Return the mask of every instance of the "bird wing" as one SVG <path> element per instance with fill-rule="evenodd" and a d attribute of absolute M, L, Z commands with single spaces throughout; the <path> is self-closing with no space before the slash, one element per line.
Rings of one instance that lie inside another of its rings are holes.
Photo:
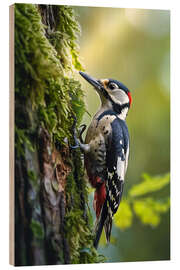
<path fill-rule="evenodd" d="M 104 226 L 107 242 L 109 242 L 111 233 L 112 225 L 112 216 L 116 213 L 120 203 L 123 191 L 123 187 L 124 181 L 127 165 L 127 159 L 129 143 L 129 137 L 127 127 L 124 121 L 117 118 L 111 123 L 112 131 L 108 138 L 109 142 L 108 143 L 109 147 L 108 147 L 106 155 L 107 169 L 107 175 L 108 175 L 106 183 L 106 202 L 105 206 L 107 209 L 107 217 L 104 223 Z"/>
<path fill-rule="evenodd" d="M 108 144 L 109 146 L 107 150 L 106 157 L 107 168 L 108 174 L 108 178 L 106 182 L 107 199 L 111 210 L 112 210 L 112 215 L 116 212 L 119 205 L 122 194 L 122 188 L 125 176 L 126 169 L 127 165 L 127 159 L 126 155 L 128 151 L 128 145 L 129 137 L 127 127 L 124 121 L 119 119 L 120 118 L 116 118 L 111 124 L 112 128 L 112 131 L 108 138 L 109 140 Z"/>
<path fill-rule="evenodd" d="M 123 186 L 125 174 L 127 166 L 127 162 L 129 150 L 129 139 L 128 130 L 125 122 L 116 117 L 111 123 L 111 132 L 108 133 L 106 139 L 106 153 L 105 158 L 106 166 L 106 176 L 105 180 L 106 190 L 106 198 L 102 208 L 101 213 L 97 221 L 97 225 L 95 230 L 96 232 L 96 236 L 94 242 L 94 246 L 97 247 L 102 232 L 103 226 L 104 228 L 107 242 L 109 242 L 111 233 L 112 225 L 112 217 L 116 212 L 120 203 L 123 191 Z"/>

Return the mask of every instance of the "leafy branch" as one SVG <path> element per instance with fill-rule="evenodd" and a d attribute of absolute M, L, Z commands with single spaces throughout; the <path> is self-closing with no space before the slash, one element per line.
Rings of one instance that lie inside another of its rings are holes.
<path fill-rule="evenodd" d="M 160 192 L 165 189 L 169 185 L 170 181 L 170 175 L 169 173 L 162 175 L 158 175 L 153 177 L 148 174 L 142 174 L 142 181 L 138 184 L 134 185 L 128 192 L 127 198 L 123 198 L 121 202 L 117 212 L 114 217 L 114 225 L 121 230 L 125 230 L 131 227 L 133 224 L 134 215 L 138 218 L 143 225 L 149 225 L 154 228 L 160 224 L 162 215 L 168 212 L 170 207 L 170 200 L 169 195 L 160 196 Z M 107 245 L 106 244 L 105 236 L 103 232 L 100 242 L 101 246 Z M 111 244 L 115 244 L 116 240 L 112 235 L 111 240 Z M 156 198 L 158 193 L 158 199 Z"/>
<path fill-rule="evenodd" d="M 161 215 L 169 210 L 170 204 L 170 200 L 169 196 L 165 197 L 159 197 L 157 200 L 153 195 L 158 192 L 159 192 L 167 186 L 169 185 L 170 179 L 170 173 L 166 173 L 168 174 L 155 176 L 153 177 L 147 174 L 143 174 L 143 180 L 140 184 L 135 185 L 129 190 L 127 198 L 123 199 L 117 212 L 114 217 L 114 222 L 115 226 L 123 230 L 130 227 L 132 225 L 134 213 L 138 217 L 143 224 L 148 225 L 155 227 L 159 225 L 161 220 Z"/>

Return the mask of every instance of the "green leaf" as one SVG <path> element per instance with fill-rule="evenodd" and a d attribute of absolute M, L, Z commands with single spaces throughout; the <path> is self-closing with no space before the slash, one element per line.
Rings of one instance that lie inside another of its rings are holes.
<path fill-rule="evenodd" d="M 134 186 L 130 189 L 129 194 L 130 197 L 136 197 L 144 195 L 150 193 L 155 192 L 162 189 L 163 188 L 167 185 L 169 184 L 170 180 L 170 174 L 168 173 L 162 176 L 157 176 L 151 177 L 150 175 L 146 174 L 143 175 L 144 182 L 143 180 L 141 183 Z"/>
<path fill-rule="evenodd" d="M 167 212 L 169 210 L 170 204 L 169 198 L 165 201 L 155 201 L 152 197 L 140 200 L 135 200 L 133 203 L 133 207 L 136 214 L 140 219 L 143 224 L 148 224 L 155 227 L 159 225 L 161 218 L 160 214 L 163 213 Z"/>
<path fill-rule="evenodd" d="M 133 215 L 132 212 L 130 205 L 127 200 L 122 200 L 119 207 L 117 212 L 114 217 L 114 222 L 115 226 L 121 229 L 122 230 L 129 228 L 132 224 Z"/>
<path fill-rule="evenodd" d="M 166 201 L 161 201 L 163 200 L 159 201 L 152 201 L 152 204 L 155 211 L 159 213 L 164 213 L 168 211 L 170 207 L 170 198 L 166 199 Z"/>

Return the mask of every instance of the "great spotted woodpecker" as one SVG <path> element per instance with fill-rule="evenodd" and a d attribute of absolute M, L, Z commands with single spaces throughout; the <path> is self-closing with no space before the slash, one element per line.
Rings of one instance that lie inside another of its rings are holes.
<path fill-rule="evenodd" d="M 128 163 L 129 149 L 129 138 L 128 129 L 125 120 L 132 101 L 131 95 L 129 89 L 119 81 L 111 79 L 96 80 L 83 72 L 79 74 L 90 83 L 95 89 L 99 95 L 101 100 L 101 107 L 95 115 L 87 131 L 85 143 L 79 141 L 75 135 L 76 142 L 84 152 L 84 160 L 86 169 L 90 184 L 95 188 L 93 207 L 96 213 L 96 221 L 94 245 L 97 249 L 103 226 L 104 228 L 107 242 L 109 242 L 111 233 L 113 216 L 117 211 L 122 197 L 124 181 Z"/>

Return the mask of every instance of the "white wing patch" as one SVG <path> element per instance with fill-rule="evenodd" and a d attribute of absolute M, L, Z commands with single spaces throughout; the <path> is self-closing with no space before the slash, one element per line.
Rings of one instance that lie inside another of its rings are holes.
<path fill-rule="evenodd" d="M 129 154 L 129 143 L 127 149 L 126 153 L 125 166 L 125 172 L 126 174 L 128 164 Z"/>
<path fill-rule="evenodd" d="M 120 156 L 119 158 L 118 156 L 117 163 L 117 172 L 118 178 L 119 180 L 123 180 L 124 182 L 125 172 L 125 161 L 122 161 Z"/>

